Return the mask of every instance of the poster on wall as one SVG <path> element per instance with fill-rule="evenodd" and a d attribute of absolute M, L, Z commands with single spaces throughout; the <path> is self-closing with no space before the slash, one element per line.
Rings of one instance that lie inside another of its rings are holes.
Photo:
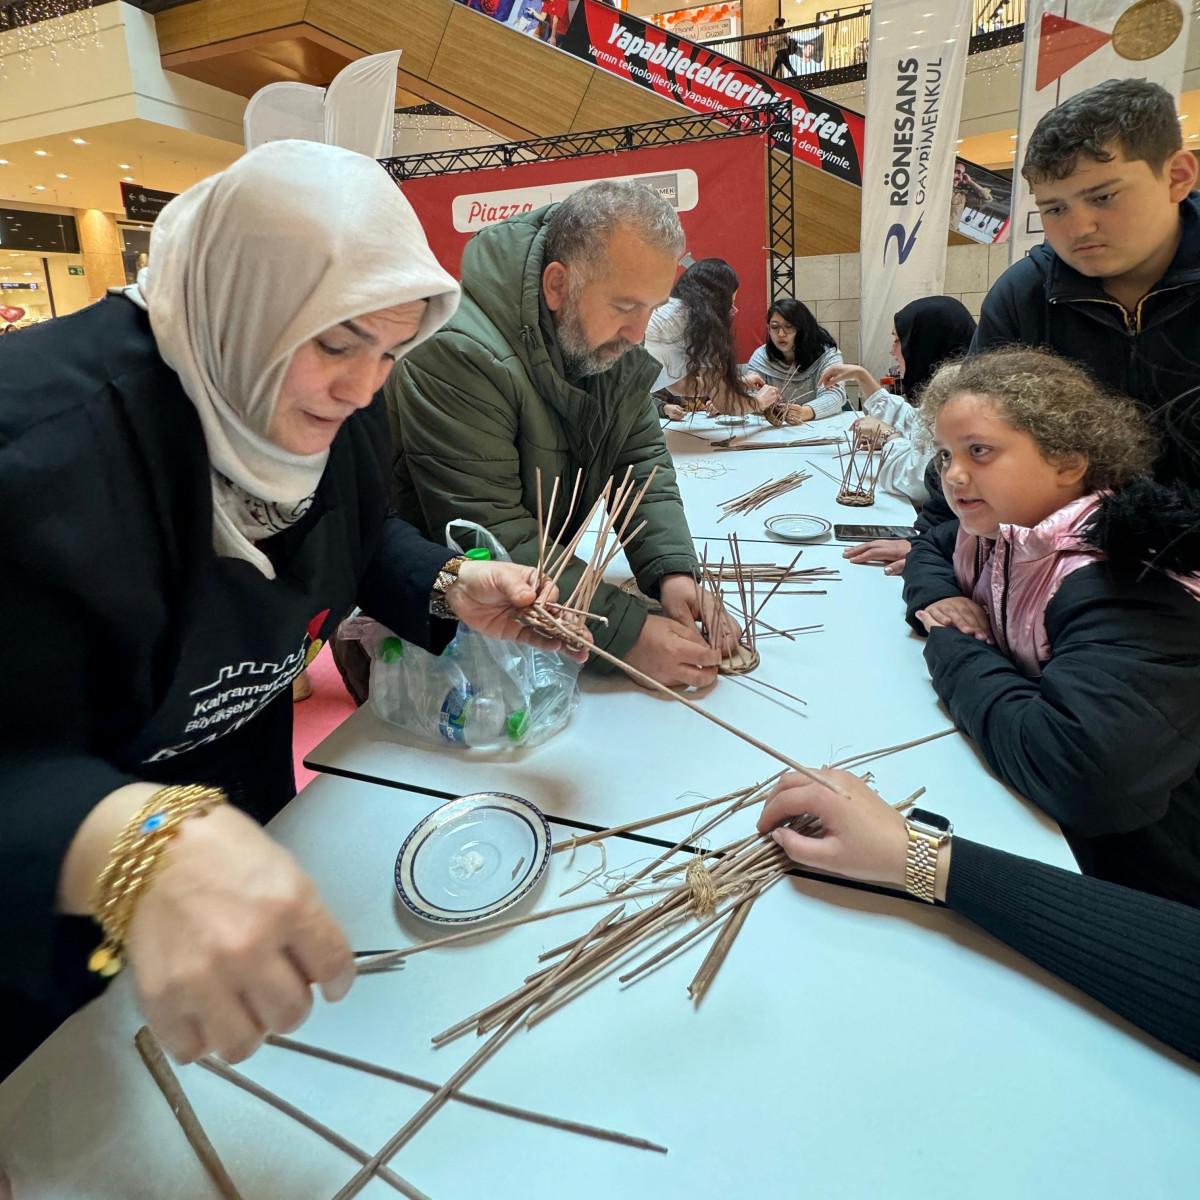
<path fill-rule="evenodd" d="M 667 31 L 696 42 L 737 37 L 741 34 L 741 4 L 739 0 L 734 3 L 714 4 L 661 13 L 648 17 L 650 22 Z"/>
<path fill-rule="evenodd" d="M 463 253 L 471 236 L 488 226 L 563 199 L 567 194 L 600 179 L 638 179 L 657 190 L 674 205 L 684 228 L 690 258 L 721 257 L 731 264 L 741 280 L 735 329 L 740 360 L 744 362 L 764 339 L 768 286 L 766 239 L 766 142 L 760 134 L 705 142 L 683 143 L 484 170 L 453 173 L 408 180 L 401 185 L 443 267 L 458 279 Z M 731 222 L 733 212 L 744 216 Z"/>
<path fill-rule="evenodd" d="M 607 72 L 705 114 L 728 108 L 766 104 L 781 98 L 793 104 L 792 153 L 799 160 L 858 186 L 862 180 L 863 118 L 819 96 L 791 87 L 725 56 L 700 47 L 674 34 L 608 6 L 600 0 L 582 0 L 560 47 Z"/>
<path fill-rule="evenodd" d="M 1012 183 L 1009 179 L 962 159 L 955 158 L 950 208 L 949 230 L 983 244 L 999 244 L 1009 238 Z"/>
<path fill-rule="evenodd" d="M 1177 97 L 1181 87 L 1191 7 L 1172 0 L 1027 0 L 1016 163 L 1019 168 L 1014 172 L 1010 261 L 1017 261 L 1042 239 L 1042 224 L 1030 191 L 1019 172 L 1032 131 L 1045 114 L 1075 94 L 1107 79 L 1145 78 L 1160 84 Z"/>
<path fill-rule="evenodd" d="M 862 184 L 860 255 L 861 287 L 860 353 L 864 364 L 878 375 L 889 365 L 894 313 L 913 300 L 943 292 L 947 249 L 946 214 L 953 212 L 956 137 L 959 123 L 972 18 L 972 0 L 946 0 L 931 21 L 926 0 L 875 0 L 871 15 L 867 84 L 866 151 Z"/>

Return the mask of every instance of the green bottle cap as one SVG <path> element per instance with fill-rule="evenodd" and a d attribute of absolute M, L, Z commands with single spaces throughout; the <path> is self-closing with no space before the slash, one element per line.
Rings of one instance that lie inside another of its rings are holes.
<path fill-rule="evenodd" d="M 526 709 L 520 709 L 510 715 L 507 722 L 507 733 L 510 740 L 519 742 L 527 733 L 530 721 Z"/>
<path fill-rule="evenodd" d="M 379 654 L 380 660 L 385 663 L 395 663 L 402 659 L 404 651 L 403 642 L 399 637 L 389 636 L 381 643 Z"/>
<path fill-rule="evenodd" d="M 466 551 L 464 557 L 470 560 L 477 561 L 491 561 L 491 553 L 487 548 L 481 547 L 476 547 Z"/>

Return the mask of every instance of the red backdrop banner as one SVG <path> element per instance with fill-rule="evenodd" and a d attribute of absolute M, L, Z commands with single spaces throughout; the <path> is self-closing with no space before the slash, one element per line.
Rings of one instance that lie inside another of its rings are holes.
<path fill-rule="evenodd" d="M 561 199 L 590 182 L 602 179 L 639 178 L 668 198 L 676 208 L 687 237 L 687 252 L 695 259 L 720 256 L 732 265 L 741 281 L 736 322 L 738 354 L 743 363 L 764 338 L 768 297 L 766 163 L 766 137 L 756 134 L 713 141 L 687 143 L 408 180 L 400 187 L 419 217 L 435 254 L 445 268 L 458 279 L 463 251 L 470 236 L 488 225 Z"/>

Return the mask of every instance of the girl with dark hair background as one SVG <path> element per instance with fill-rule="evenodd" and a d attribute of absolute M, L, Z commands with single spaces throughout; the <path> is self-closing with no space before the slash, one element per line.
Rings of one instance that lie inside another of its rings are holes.
<path fill-rule="evenodd" d="M 780 402 L 779 392 L 758 375 L 740 373 L 735 348 L 732 321 L 737 312 L 735 301 L 739 283 L 735 270 L 721 258 L 698 259 L 684 271 L 671 290 L 671 299 L 654 313 L 646 330 L 645 349 L 663 365 L 652 389 L 661 414 L 677 420 L 684 412 L 677 399 L 706 399 L 713 410 L 727 414 L 740 414 L 767 409 Z"/>
<path fill-rule="evenodd" d="M 792 425 L 835 415 L 846 407 L 846 387 L 839 381 L 823 387 L 819 381 L 828 368 L 843 365 L 842 355 L 833 336 L 819 324 L 810 310 L 802 303 L 793 299 L 780 299 L 769 308 L 767 320 L 768 339 L 751 356 L 748 369 L 779 390 L 782 404 L 787 405 L 785 420 Z"/>

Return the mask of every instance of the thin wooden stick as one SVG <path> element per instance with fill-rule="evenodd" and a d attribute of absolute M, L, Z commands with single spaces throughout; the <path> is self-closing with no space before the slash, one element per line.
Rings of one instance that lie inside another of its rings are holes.
<path fill-rule="evenodd" d="M 211 1179 L 224 1200 L 242 1200 L 241 1194 L 230 1177 L 202 1126 L 156 1038 L 147 1026 L 142 1026 L 135 1035 L 134 1043 L 146 1067 L 175 1116 L 184 1134 L 204 1169 Z"/>
<path fill-rule="evenodd" d="M 566 849 L 573 849 L 593 843 L 609 837 L 635 831 L 681 817 L 688 816 L 714 805 L 747 795 L 757 790 L 763 785 L 757 784 L 719 797 L 708 799 L 671 811 L 554 843 L 551 848 L 551 854 Z"/>
<path fill-rule="evenodd" d="M 500 1047 L 516 1028 L 517 1021 L 515 1017 L 481 1046 L 381 1149 L 366 1162 L 355 1176 L 335 1195 L 334 1200 L 348 1200 L 359 1193 L 379 1167 L 384 1164 L 400 1149 L 439 1111 L 459 1085 L 477 1071 Z"/>
<path fill-rule="evenodd" d="M 932 734 L 903 743 L 879 749 L 853 755 L 828 765 L 827 769 L 842 768 L 864 765 L 867 761 L 897 753 L 958 732 L 956 725 Z"/>
<path fill-rule="evenodd" d="M 688 995 L 698 1004 L 706 992 L 748 916 L 751 908 L 762 891 L 760 887 L 739 900 L 688 987 Z"/>
<path fill-rule="evenodd" d="M 643 1138 L 529 1110 L 457 1091 L 449 1098 L 459 1103 L 503 1116 L 600 1140 L 608 1141 L 644 1150 L 666 1153 L 666 1148 Z M 269 1035 L 265 1040 L 272 1045 L 415 1088 L 432 1094 L 438 1090 L 439 1085 L 412 1075 L 277 1035 Z M 380 1168 L 379 1173 L 382 1179 L 387 1168 Z"/>
<path fill-rule="evenodd" d="M 819 471 L 834 482 L 840 485 L 842 481 L 840 477 L 836 476 L 831 472 L 827 470 L 823 467 L 809 460 L 805 460 L 810 466 Z"/>
<path fill-rule="evenodd" d="M 673 889 L 667 888 L 650 888 L 620 896 L 613 894 L 552 909 L 530 913 L 523 916 L 489 924 L 481 928 L 464 930 L 412 946 L 378 953 L 360 960 L 356 964 L 357 973 L 361 974 L 415 954 L 479 936 L 594 907 L 606 904 L 619 904 L 634 898 L 662 895 Z"/>
<path fill-rule="evenodd" d="M 756 676 L 745 675 L 740 678 L 749 680 L 758 685 L 781 695 L 802 705 L 806 705 L 806 701 L 791 694 L 773 685 L 767 683 Z"/>
<path fill-rule="evenodd" d="M 360 1164 L 364 1164 L 371 1158 L 368 1153 L 284 1099 L 217 1059 L 206 1056 L 197 1060 L 197 1065 L 247 1092 L 283 1113 L 322 1138 Z M 375 1171 L 378 1177 L 411 1200 L 429 1200 L 428 1196 L 388 1167 L 382 1166 Z"/>

